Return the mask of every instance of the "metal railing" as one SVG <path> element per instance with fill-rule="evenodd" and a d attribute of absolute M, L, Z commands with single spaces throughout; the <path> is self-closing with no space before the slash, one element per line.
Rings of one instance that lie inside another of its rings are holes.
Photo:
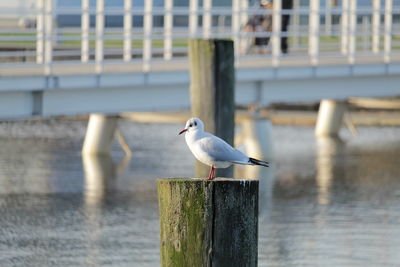
<path fill-rule="evenodd" d="M 239 0 L 233 0 L 231 6 L 217 6 L 218 0 L 203 0 L 201 7 L 198 0 L 190 0 L 187 6 L 174 6 L 174 0 L 164 0 L 163 6 L 154 6 L 152 0 L 144 0 L 144 6 L 134 6 L 131 0 L 124 0 L 124 5 L 119 7 L 109 7 L 106 0 L 97 0 L 95 6 L 91 6 L 89 0 L 81 0 L 81 6 L 65 7 L 55 5 L 53 0 L 37 0 L 34 9 L 25 8 L 23 18 L 15 17 L 20 21 L 31 21 L 19 27 L 0 28 L 0 68 L 5 68 L 11 64 L 18 66 L 34 65 L 43 69 L 45 75 L 50 75 L 55 65 L 68 63 L 95 64 L 95 73 L 104 73 L 104 63 L 113 62 L 141 64 L 142 71 L 151 71 L 153 62 L 172 62 L 176 60 L 185 60 L 187 56 L 187 39 L 192 38 L 229 38 L 235 41 L 236 62 L 243 60 L 261 58 L 274 67 L 279 67 L 284 60 L 297 58 L 305 64 L 316 66 L 322 64 L 321 60 L 329 57 L 343 60 L 346 64 L 355 64 L 360 57 L 373 58 L 384 63 L 389 63 L 397 60 L 400 53 L 400 0 L 394 0 L 357 0 L 342 0 L 338 6 L 333 6 L 331 1 L 310 0 L 307 6 L 300 5 L 300 0 L 293 0 L 293 9 L 282 9 L 280 1 L 275 1 L 272 10 L 261 9 L 257 4 Z M 273 21 L 271 32 L 246 32 L 243 27 L 252 15 L 270 13 Z M 261 55 L 252 53 L 249 44 L 255 37 L 270 37 L 268 52 Z M 281 50 L 281 37 L 289 38 L 289 53 L 284 55 Z M 287 32 L 282 32 L 282 18 L 285 14 L 290 15 L 290 24 Z M 0 20 L 14 10 L 0 10 Z M 117 22 L 111 23 L 112 18 Z"/>

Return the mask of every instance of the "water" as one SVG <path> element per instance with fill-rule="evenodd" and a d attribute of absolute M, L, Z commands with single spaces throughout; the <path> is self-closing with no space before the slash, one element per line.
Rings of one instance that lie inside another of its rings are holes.
<path fill-rule="evenodd" d="M 159 237 L 157 199 L 155 179 L 159 177 L 193 176 L 193 159 L 184 142 L 184 138 L 176 135 L 183 125 L 177 124 L 137 124 L 125 121 L 120 121 L 120 126 L 133 151 L 133 158 L 127 161 L 116 143 L 113 149 L 113 158 L 81 158 L 80 151 L 86 126 L 86 121 L 63 121 L 0 123 L 0 266 L 159 266 Z M 360 127 L 358 137 L 352 137 L 345 129 L 341 132 L 344 142 L 332 140 L 315 140 L 312 127 L 274 126 L 272 136 L 276 158 L 272 168 L 258 170 L 261 177 L 259 236 L 259 266 L 399 266 L 400 256 L 400 127 Z"/>

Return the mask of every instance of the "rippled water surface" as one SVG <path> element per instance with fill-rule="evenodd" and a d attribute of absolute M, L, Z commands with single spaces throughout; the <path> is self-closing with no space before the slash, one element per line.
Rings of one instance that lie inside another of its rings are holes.
<path fill-rule="evenodd" d="M 80 152 L 86 126 L 86 121 L 55 120 L 43 122 L 0 122 L 0 266 L 159 266 L 159 239 L 157 197 L 155 179 L 159 177 L 180 177 L 193 175 L 193 159 L 184 142 L 184 138 L 176 135 L 182 124 L 139 124 L 121 120 L 119 124 L 133 152 L 132 159 L 127 159 L 116 143 L 113 148 L 112 158 L 82 158 Z M 268 169 L 252 169 L 247 175 L 261 176 L 260 185 L 259 266 L 399 266 L 400 257 L 400 127 L 360 127 L 358 137 L 353 137 L 344 128 L 341 133 L 342 141 L 329 139 L 315 140 L 312 127 L 274 126 L 272 136 L 274 151 L 273 167 Z M 242 176 L 247 170 L 241 169 Z"/>

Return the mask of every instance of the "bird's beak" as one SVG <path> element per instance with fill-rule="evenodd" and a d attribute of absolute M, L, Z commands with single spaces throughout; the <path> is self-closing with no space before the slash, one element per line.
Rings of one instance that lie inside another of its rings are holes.
<path fill-rule="evenodd" d="M 188 130 L 186 129 L 184 129 L 180 131 L 178 135 L 180 135 Z"/>

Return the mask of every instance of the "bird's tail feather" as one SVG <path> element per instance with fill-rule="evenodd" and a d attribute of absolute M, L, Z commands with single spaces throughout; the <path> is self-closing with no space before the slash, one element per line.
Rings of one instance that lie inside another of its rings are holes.
<path fill-rule="evenodd" d="M 255 165 L 260 165 L 265 167 L 269 167 L 269 163 L 265 161 L 258 160 L 253 158 L 249 158 L 249 162 Z"/>

